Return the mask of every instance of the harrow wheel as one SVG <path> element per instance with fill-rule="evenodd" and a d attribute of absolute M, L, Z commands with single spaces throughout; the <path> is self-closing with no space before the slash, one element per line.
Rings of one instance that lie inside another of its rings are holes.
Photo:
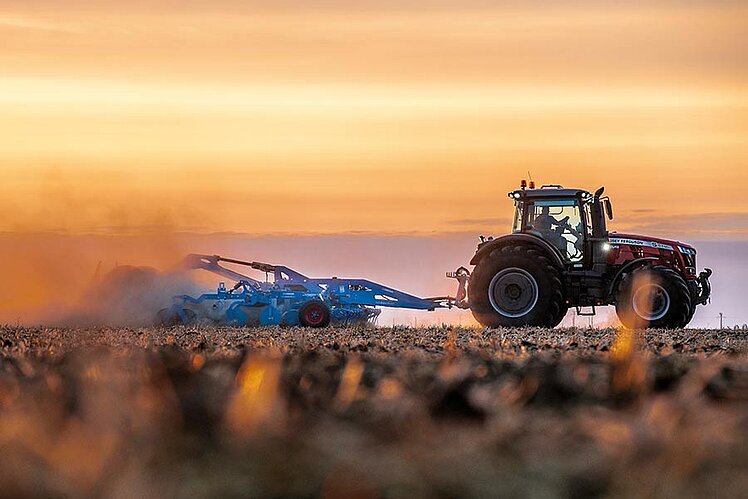
<path fill-rule="evenodd" d="M 566 306 L 564 299 L 561 272 L 542 251 L 534 246 L 522 244 L 504 246 L 494 250 L 477 264 L 470 278 L 468 289 L 468 300 L 473 315 L 480 324 L 487 327 L 510 327 L 529 326 L 554 327 L 564 318 Z"/>
<path fill-rule="evenodd" d="M 682 328 L 686 326 L 692 317 L 692 310 L 691 296 L 688 286 L 681 276 L 671 268 L 660 266 L 647 266 L 639 268 L 628 274 L 620 284 L 616 300 L 616 312 L 621 322 L 627 327 L 633 329 L 656 328 Z"/>
<path fill-rule="evenodd" d="M 329 325 L 331 318 L 330 309 L 325 303 L 320 300 L 312 300 L 305 303 L 299 310 L 299 322 L 302 326 L 318 328 Z"/>

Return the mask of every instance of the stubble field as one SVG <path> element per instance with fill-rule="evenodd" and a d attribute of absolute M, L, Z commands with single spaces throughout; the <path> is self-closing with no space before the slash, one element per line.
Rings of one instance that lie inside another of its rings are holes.
<path fill-rule="evenodd" d="M 654 331 L 433 328 L 324 329 L 274 328 L 64 329 L 0 327 L 0 488 L 6 496 L 214 497 L 655 497 L 738 497 L 748 490 L 748 337 L 745 331 L 682 330 Z"/>

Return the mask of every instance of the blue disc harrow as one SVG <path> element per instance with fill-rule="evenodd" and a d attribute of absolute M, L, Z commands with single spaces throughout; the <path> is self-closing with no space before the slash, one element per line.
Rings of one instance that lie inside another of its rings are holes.
<path fill-rule="evenodd" d="M 217 255 L 190 254 L 183 261 L 184 270 L 202 269 L 216 274 L 236 283 L 228 289 L 224 282 L 219 283 L 216 291 L 195 297 L 187 295 L 175 296 L 173 305 L 158 312 L 158 322 L 164 325 L 187 324 L 195 322 L 209 322 L 225 325 L 256 325 L 269 326 L 276 325 L 324 327 L 330 324 L 355 325 L 374 323 L 381 312 L 380 307 L 432 311 L 438 308 L 465 307 L 465 286 L 470 272 L 463 267 L 446 275 L 458 280 L 458 291 L 456 297 L 443 297 L 421 298 L 365 279 L 323 278 L 310 278 L 285 266 L 225 258 Z M 221 262 L 242 266 L 265 273 L 265 281 L 253 278 L 221 265 Z"/>

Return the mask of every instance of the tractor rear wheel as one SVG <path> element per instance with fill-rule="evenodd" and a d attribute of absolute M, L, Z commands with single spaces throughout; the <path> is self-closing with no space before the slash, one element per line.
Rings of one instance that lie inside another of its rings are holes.
<path fill-rule="evenodd" d="M 554 327 L 561 323 L 561 322 L 565 317 L 568 313 L 569 307 L 566 303 L 563 303 L 560 309 L 558 314 L 554 320 L 553 324 L 549 327 Z"/>
<path fill-rule="evenodd" d="M 624 326 L 633 329 L 656 328 L 681 328 L 686 326 L 692 317 L 692 307 L 691 298 L 688 286 L 681 276 L 672 269 L 662 266 L 645 266 L 637 269 L 626 276 L 620 284 L 616 300 L 616 313 Z"/>
<path fill-rule="evenodd" d="M 325 327 L 330 324 L 331 316 L 329 307 L 325 303 L 320 300 L 310 300 L 301 307 L 298 314 L 300 324 L 305 327 L 312 327 L 316 328 Z"/>
<path fill-rule="evenodd" d="M 565 308 L 561 270 L 539 249 L 534 246 L 522 244 L 511 246 L 505 246 L 495 249 L 478 263 L 470 277 L 468 289 L 468 299 L 471 311 L 478 322 L 487 327 L 510 327 L 529 326 L 554 327 L 564 318 L 562 312 Z"/>

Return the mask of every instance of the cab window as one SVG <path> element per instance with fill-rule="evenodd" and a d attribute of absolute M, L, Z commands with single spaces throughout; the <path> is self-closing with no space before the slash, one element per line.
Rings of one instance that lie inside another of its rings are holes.
<path fill-rule="evenodd" d="M 514 216 L 512 232 L 515 233 L 522 231 L 522 203 L 515 203 L 515 212 Z"/>
<path fill-rule="evenodd" d="M 559 249 L 566 259 L 572 262 L 579 262 L 583 259 L 584 227 L 580 208 L 577 200 L 538 200 L 527 205 L 528 214 L 527 225 L 528 230 L 536 232 L 549 243 Z"/>

